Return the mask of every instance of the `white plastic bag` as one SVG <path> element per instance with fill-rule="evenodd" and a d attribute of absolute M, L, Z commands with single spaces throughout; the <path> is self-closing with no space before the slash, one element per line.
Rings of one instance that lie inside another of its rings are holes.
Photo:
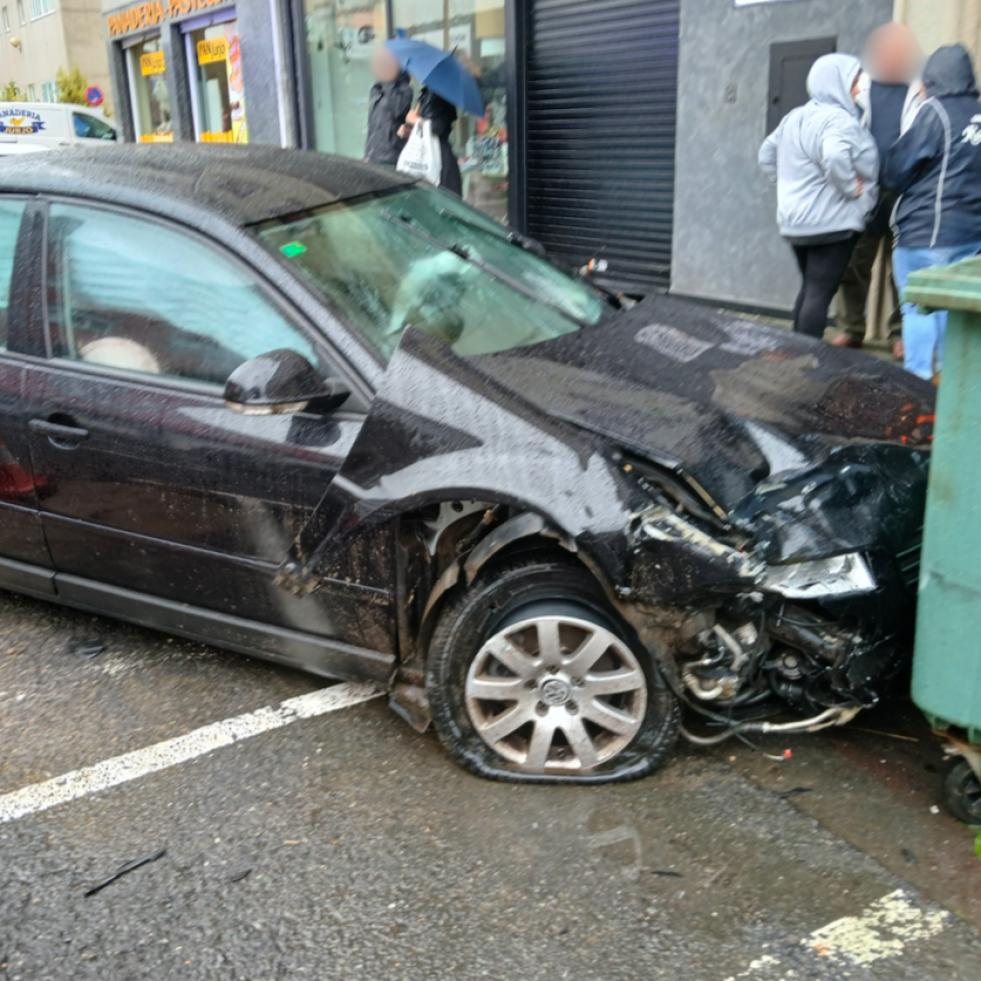
<path fill-rule="evenodd" d="M 399 157 L 396 170 L 416 178 L 425 180 L 438 187 L 441 177 L 441 149 L 439 140 L 432 134 L 431 121 L 427 119 L 420 119 L 414 126 L 406 144 Z"/>

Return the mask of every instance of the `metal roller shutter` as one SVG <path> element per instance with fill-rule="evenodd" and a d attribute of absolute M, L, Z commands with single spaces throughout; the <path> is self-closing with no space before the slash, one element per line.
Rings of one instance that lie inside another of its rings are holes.
<path fill-rule="evenodd" d="M 647 289 L 669 285 L 672 235 L 679 29 L 679 0 L 531 0 L 527 72 L 527 230 L 559 258 L 579 266 L 592 257 L 605 258 L 610 266 L 605 278 L 619 286 Z"/>

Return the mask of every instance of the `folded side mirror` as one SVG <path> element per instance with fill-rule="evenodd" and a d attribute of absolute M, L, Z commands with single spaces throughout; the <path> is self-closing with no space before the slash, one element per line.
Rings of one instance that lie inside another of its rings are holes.
<path fill-rule="evenodd" d="M 228 378 L 223 392 L 227 407 L 242 414 L 257 415 L 287 414 L 306 410 L 324 412 L 335 409 L 345 401 L 351 392 L 340 379 L 323 379 L 305 357 L 290 349 L 280 349 L 269 352 L 247 361 L 237 367 Z"/>

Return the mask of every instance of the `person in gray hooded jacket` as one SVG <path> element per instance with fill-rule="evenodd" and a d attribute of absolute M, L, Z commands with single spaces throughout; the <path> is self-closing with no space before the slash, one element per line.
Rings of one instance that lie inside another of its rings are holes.
<path fill-rule="evenodd" d="M 817 59 L 808 76 L 809 103 L 789 113 L 759 149 L 759 166 L 777 182 L 779 230 L 793 248 L 803 279 L 794 310 L 794 330 L 821 339 L 827 324 L 829 308 L 847 268 L 853 249 L 878 198 L 879 153 L 873 137 L 861 124 L 856 103 L 861 64 L 858 58 L 834 53 Z"/>

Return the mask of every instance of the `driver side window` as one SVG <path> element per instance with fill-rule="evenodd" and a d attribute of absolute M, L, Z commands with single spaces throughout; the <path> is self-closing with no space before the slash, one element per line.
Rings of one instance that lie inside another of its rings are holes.
<path fill-rule="evenodd" d="M 127 370 L 221 385 L 240 363 L 275 349 L 289 348 L 305 356 L 318 370 L 322 369 L 312 344 L 282 315 L 244 271 L 196 239 L 150 221 L 93 208 L 56 204 L 51 206 L 48 229 L 47 297 L 53 356 Z"/>

